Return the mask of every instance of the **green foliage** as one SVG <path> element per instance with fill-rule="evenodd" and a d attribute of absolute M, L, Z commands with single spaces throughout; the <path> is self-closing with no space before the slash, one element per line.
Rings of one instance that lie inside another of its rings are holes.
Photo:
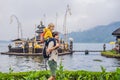
<path fill-rule="evenodd" d="M 56 76 L 58 80 L 64 80 L 62 79 L 66 77 L 65 76 L 63 68 L 62 61 L 60 63 L 59 69 L 57 71 L 57 76 Z"/>
<path fill-rule="evenodd" d="M 115 54 L 117 53 L 113 50 L 109 51 L 103 52 L 100 54 L 107 57 L 116 58 L 120 58 L 120 54 Z"/>
<path fill-rule="evenodd" d="M 63 68 L 62 64 L 60 64 L 59 69 L 57 72 L 57 77 L 56 77 L 57 79 L 55 80 L 120 80 L 120 68 L 117 68 L 116 71 L 112 72 L 106 72 L 106 69 L 101 66 L 101 70 L 102 70 L 101 72 L 97 72 L 85 71 L 81 70 L 75 71 L 64 71 Z M 50 71 L 30 71 L 28 72 L 20 72 L 14 73 L 16 72 L 8 73 L 4 73 L 0 72 L 0 80 L 47 80 L 50 76 Z"/>
<path fill-rule="evenodd" d="M 120 80 L 120 68 L 117 68 L 116 71 L 117 74 L 115 76 L 117 80 Z"/>
<path fill-rule="evenodd" d="M 9 68 L 9 73 L 12 73 L 13 71 L 12 67 Z"/>
<path fill-rule="evenodd" d="M 114 50 L 110 50 L 111 53 L 116 54 L 118 53 Z"/>

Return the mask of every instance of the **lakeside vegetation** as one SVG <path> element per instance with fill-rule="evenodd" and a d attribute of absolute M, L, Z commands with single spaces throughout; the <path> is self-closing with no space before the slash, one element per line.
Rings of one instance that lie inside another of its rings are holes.
<path fill-rule="evenodd" d="M 114 58 L 120 58 L 120 54 L 118 53 L 114 50 L 110 50 L 110 51 L 101 52 L 101 55 L 104 56 Z"/>
<path fill-rule="evenodd" d="M 120 80 L 120 68 L 117 68 L 116 71 L 112 72 L 106 72 L 106 69 L 102 67 L 101 68 L 102 71 L 100 72 L 84 71 L 83 70 L 71 71 L 65 71 L 64 72 L 63 67 L 61 64 L 59 68 L 57 71 L 57 75 L 56 80 Z M 0 72 L 0 80 L 46 80 L 48 79 L 50 75 L 50 71 L 37 71 L 21 72 L 12 72 L 14 71 L 10 69 L 10 72 L 8 73 L 4 73 Z"/>

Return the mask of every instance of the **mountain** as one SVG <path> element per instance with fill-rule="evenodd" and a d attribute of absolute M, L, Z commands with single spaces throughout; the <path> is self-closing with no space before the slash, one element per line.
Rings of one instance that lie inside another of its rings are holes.
<path fill-rule="evenodd" d="M 0 43 L 7 43 L 11 41 L 1 40 L 0 39 Z"/>
<path fill-rule="evenodd" d="M 89 43 L 104 43 L 112 41 L 115 41 L 116 38 L 112 35 L 112 32 L 118 28 L 120 27 L 120 22 L 116 22 L 106 25 L 100 25 L 88 30 L 81 32 L 72 32 L 68 34 L 68 36 L 73 38 L 74 40 L 74 42 L 78 42 Z"/>

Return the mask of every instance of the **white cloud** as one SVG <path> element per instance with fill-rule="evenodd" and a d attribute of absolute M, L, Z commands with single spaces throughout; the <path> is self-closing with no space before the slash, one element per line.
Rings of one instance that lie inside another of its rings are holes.
<path fill-rule="evenodd" d="M 35 1 L 31 0 L 0 0 L 0 39 L 13 39 L 17 37 L 17 24 L 15 20 L 15 18 L 12 24 L 9 24 L 11 15 L 14 14 L 19 18 L 19 20 L 22 24 L 23 29 L 25 38 L 26 37 L 31 37 L 34 33 L 34 27 L 32 27 L 36 24 L 38 25 L 40 21 L 41 20 L 45 21 L 45 23 L 46 25 L 51 22 L 55 23 L 56 19 L 56 13 L 58 13 L 58 25 L 57 29 L 62 32 L 63 30 L 63 23 L 65 12 L 65 11 L 67 4 L 70 4 L 72 14 L 70 17 L 68 14 L 67 23 L 67 27 L 69 32 L 73 31 L 82 30 L 88 29 L 93 27 L 97 25 L 103 24 L 107 24 L 116 21 L 120 21 L 120 13 L 119 9 L 120 5 L 120 0 L 33 0 Z M 46 14 L 46 18 L 44 18 L 44 14 Z"/>

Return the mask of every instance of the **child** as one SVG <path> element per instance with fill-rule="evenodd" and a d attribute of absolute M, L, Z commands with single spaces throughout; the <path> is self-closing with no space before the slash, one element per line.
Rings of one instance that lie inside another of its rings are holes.
<path fill-rule="evenodd" d="M 40 40 L 41 44 L 42 43 L 46 41 L 50 38 L 53 38 L 52 33 L 52 32 L 54 29 L 54 24 L 52 23 L 50 23 L 47 28 L 45 28 L 44 27 L 43 32 L 40 36 L 41 37 Z"/>
<path fill-rule="evenodd" d="M 48 27 L 43 30 L 45 34 L 44 35 L 44 40 L 46 40 L 50 38 L 53 38 L 52 33 L 52 32 L 54 29 L 54 24 L 52 23 L 51 22 L 48 26 Z"/>

